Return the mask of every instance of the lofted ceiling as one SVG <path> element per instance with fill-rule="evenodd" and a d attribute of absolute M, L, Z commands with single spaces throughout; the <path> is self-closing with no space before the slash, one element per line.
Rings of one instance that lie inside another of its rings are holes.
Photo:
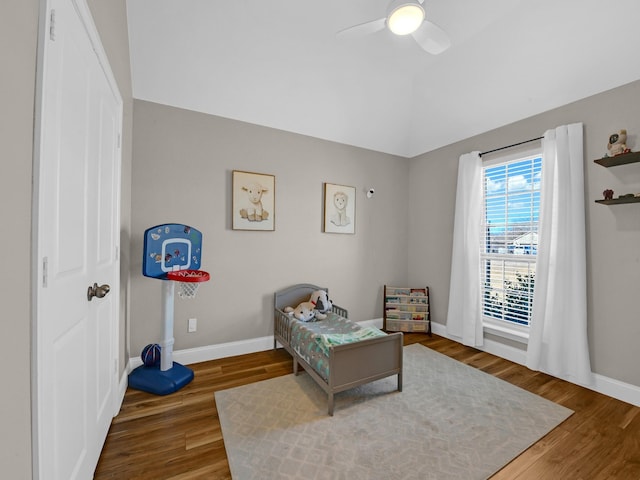
<path fill-rule="evenodd" d="M 640 79 L 639 0 L 424 0 L 427 18 L 447 32 L 453 45 L 437 57 L 424 52 L 411 37 L 397 37 L 386 29 L 361 38 L 336 38 L 336 31 L 385 16 L 389 0 L 127 0 L 133 91 L 133 97 L 405 157 L 412 157 L 597 93 Z"/>

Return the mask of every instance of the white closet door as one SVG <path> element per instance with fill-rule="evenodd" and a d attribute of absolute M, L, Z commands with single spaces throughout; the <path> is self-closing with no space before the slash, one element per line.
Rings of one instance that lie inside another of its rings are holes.
<path fill-rule="evenodd" d="M 50 0 L 48 4 L 46 35 L 44 44 L 39 166 L 38 249 L 39 274 L 36 317 L 37 333 L 37 452 L 38 478 L 85 479 L 92 478 L 114 411 L 117 392 L 117 339 L 119 304 L 119 212 L 121 99 L 94 48 L 96 38 L 89 35 L 94 27 L 83 0 Z M 98 296 L 88 300 L 88 288 L 98 285 Z"/>

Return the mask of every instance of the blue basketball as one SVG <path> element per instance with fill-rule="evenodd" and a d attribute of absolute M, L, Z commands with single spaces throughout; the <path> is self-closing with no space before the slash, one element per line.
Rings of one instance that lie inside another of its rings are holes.
<path fill-rule="evenodd" d="M 143 349 L 141 354 L 141 358 L 145 366 L 150 367 L 158 365 L 160 362 L 161 352 L 161 348 L 159 344 L 147 344 Z"/>

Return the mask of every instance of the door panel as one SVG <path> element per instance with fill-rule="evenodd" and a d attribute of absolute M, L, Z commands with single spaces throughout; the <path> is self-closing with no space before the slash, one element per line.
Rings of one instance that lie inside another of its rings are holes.
<path fill-rule="evenodd" d="M 57 82 L 49 98 L 57 103 L 52 105 L 51 115 L 56 124 L 57 148 L 56 157 L 58 168 L 52 172 L 53 199 L 55 203 L 58 273 L 78 274 L 80 269 L 85 269 L 86 254 L 84 245 L 86 228 L 85 202 L 77 200 L 84 198 L 85 182 L 87 171 L 86 139 L 88 134 L 89 120 L 86 102 L 90 95 L 91 84 L 87 81 L 91 64 L 89 47 L 82 41 L 83 33 L 60 27 L 55 42 L 50 42 L 51 47 L 52 62 L 59 61 L 59 66 L 55 71 L 57 78 L 51 80 Z M 66 20 L 67 16 L 63 16 L 62 8 L 56 8 L 57 23 Z M 66 139 L 77 139 L 70 142 Z"/>
<path fill-rule="evenodd" d="M 82 380 L 85 376 L 85 365 L 78 363 L 78 359 L 86 356 L 87 333 L 85 328 L 86 322 L 78 321 L 75 326 L 55 341 L 53 348 L 53 355 L 52 359 L 54 380 L 52 391 L 52 409 L 56 411 L 54 422 L 53 462 L 53 467 L 49 472 L 55 472 L 52 478 L 61 479 L 81 478 L 76 475 L 82 470 L 82 463 L 86 460 L 87 452 L 87 437 L 86 420 L 88 415 L 86 392 Z"/>

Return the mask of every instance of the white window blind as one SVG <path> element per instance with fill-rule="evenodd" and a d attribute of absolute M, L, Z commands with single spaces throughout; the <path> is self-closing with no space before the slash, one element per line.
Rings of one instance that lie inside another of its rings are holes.
<path fill-rule="evenodd" d="M 537 154 L 485 166 L 483 172 L 484 209 L 481 248 L 481 274 L 483 319 L 527 327 L 530 323 L 537 249 L 540 196 L 541 156 Z"/>

